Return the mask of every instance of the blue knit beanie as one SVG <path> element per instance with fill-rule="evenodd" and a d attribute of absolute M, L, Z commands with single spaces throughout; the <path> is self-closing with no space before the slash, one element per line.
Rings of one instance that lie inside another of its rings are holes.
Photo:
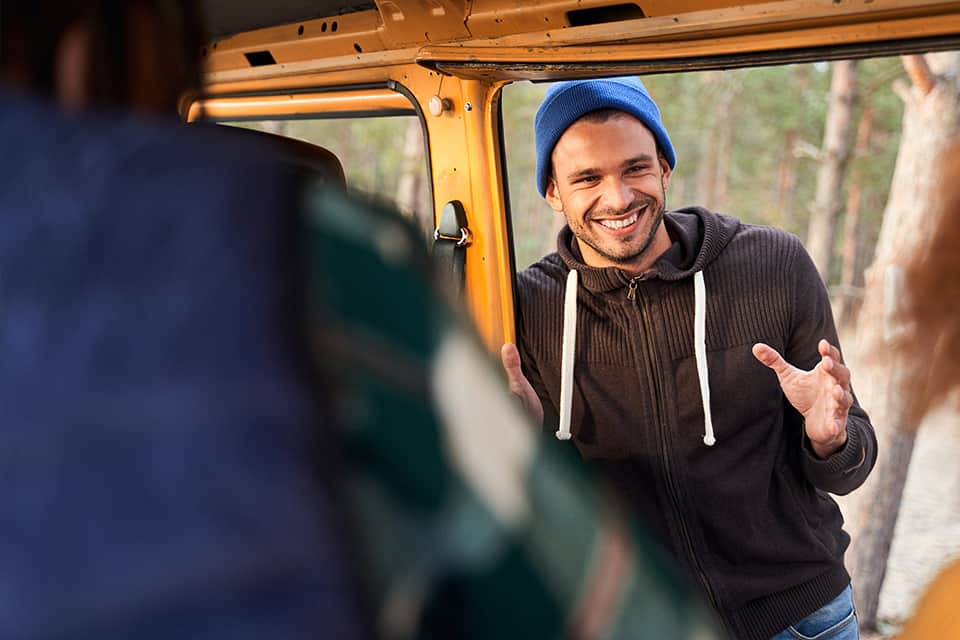
<path fill-rule="evenodd" d="M 535 139 L 537 158 L 536 180 L 539 192 L 544 197 L 550 175 L 551 155 L 558 140 L 568 127 L 580 118 L 590 112 L 608 108 L 623 111 L 639 119 L 653 134 L 658 146 L 672 170 L 676 163 L 675 153 L 668 135 L 662 123 L 659 110 L 641 81 L 634 77 L 619 77 L 615 78 L 561 82 L 550 86 L 535 116 Z"/>

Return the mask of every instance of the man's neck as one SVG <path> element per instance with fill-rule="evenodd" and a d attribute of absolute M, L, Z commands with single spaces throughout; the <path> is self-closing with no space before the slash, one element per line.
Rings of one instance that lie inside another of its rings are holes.
<path fill-rule="evenodd" d="M 671 248 L 673 241 L 666 229 L 666 225 L 662 223 L 650 245 L 639 255 L 628 261 L 619 262 L 603 256 L 587 245 L 580 243 L 579 239 L 573 236 L 573 240 L 580 258 L 588 266 L 596 268 L 618 268 L 633 277 L 649 271 L 665 252 Z"/>

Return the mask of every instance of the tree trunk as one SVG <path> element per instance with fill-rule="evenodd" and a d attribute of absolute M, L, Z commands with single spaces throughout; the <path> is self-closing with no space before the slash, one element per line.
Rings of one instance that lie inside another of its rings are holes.
<path fill-rule="evenodd" d="M 711 208 L 716 191 L 717 145 L 717 87 L 721 81 L 721 72 L 717 71 L 705 72 L 701 79 L 707 87 L 705 93 L 706 101 L 712 105 L 705 110 L 706 126 L 700 141 L 700 147 L 699 166 L 697 174 L 697 202 Z"/>
<path fill-rule="evenodd" d="M 717 211 L 729 211 L 730 167 L 734 164 L 732 156 L 733 150 L 733 133 L 736 127 L 735 122 L 736 109 L 733 104 L 739 91 L 739 85 L 734 83 L 736 76 L 730 75 L 723 83 L 718 99 L 715 113 L 716 133 L 715 184 L 715 196 L 710 206 Z"/>
<path fill-rule="evenodd" d="M 863 629 L 877 630 L 879 598 L 888 566 L 887 562 L 892 544 L 915 439 L 913 430 L 905 429 L 900 425 L 891 429 L 884 441 L 876 473 L 877 477 L 873 488 L 874 494 L 870 509 L 870 518 L 876 523 L 862 530 L 857 545 L 858 554 L 854 579 L 858 615 Z M 890 396 L 900 395 L 896 389 L 889 388 Z M 902 405 L 895 408 L 902 413 Z"/>
<path fill-rule="evenodd" d="M 890 358 L 884 346 L 910 338 L 908 327 L 899 324 L 898 307 L 903 293 L 898 286 L 900 266 L 905 257 L 915 254 L 930 226 L 924 223 L 937 187 L 934 163 L 950 140 L 960 129 L 960 53 L 951 53 L 904 57 L 904 64 L 911 76 L 912 86 L 900 86 L 898 91 L 905 103 L 900 147 L 873 265 L 867 271 L 863 309 L 858 333 L 865 355 L 857 372 L 864 407 L 870 413 L 880 441 L 880 455 L 876 469 L 860 493 L 858 520 L 863 526 L 849 555 L 861 625 L 866 629 L 876 629 L 878 602 L 914 439 L 914 425 L 907 424 L 903 396 L 897 376 L 905 369 Z"/>
<path fill-rule="evenodd" d="M 862 299 L 862 279 L 859 267 L 860 243 L 860 214 L 863 184 L 863 172 L 856 164 L 852 169 L 847 192 L 847 203 L 844 221 L 844 232 L 842 254 L 841 282 L 835 305 L 838 327 L 846 327 L 855 323 Z M 854 155 L 855 160 L 865 158 L 869 150 L 874 111 L 871 107 L 866 107 L 861 115 L 857 131 L 857 137 Z"/>
<path fill-rule="evenodd" d="M 703 83 L 707 86 L 704 94 L 706 102 L 712 106 L 704 114 L 707 119 L 705 130 L 701 139 L 700 164 L 697 176 L 697 191 L 698 201 L 716 210 L 725 210 L 729 205 L 729 167 L 733 164 L 731 158 L 735 116 L 734 101 L 741 85 L 739 78 L 733 74 L 717 71 L 704 74 Z"/>
<path fill-rule="evenodd" d="M 807 241 L 807 248 L 823 280 L 828 283 L 831 278 L 831 266 L 837 222 L 842 205 L 842 193 L 851 147 L 853 113 L 856 100 L 857 86 L 856 61 L 834 61 L 829 106 L 827 114 L 822 151 L 822 160 L 817 176 L 815 201 L 812 206 Z"/>
<path fill-rule="evenodd" d="M 793 211 L 794 193 L 797 183 L 797 156 L 794 149 L 798 139 L 798 133 L 796 129 L 787 129 L 784 134 L 783 151 L 778 169 L 777 178 L 776 213 L 779 214 L 782 225 L 787 228 L 792 228 L 794 215 Z"/>

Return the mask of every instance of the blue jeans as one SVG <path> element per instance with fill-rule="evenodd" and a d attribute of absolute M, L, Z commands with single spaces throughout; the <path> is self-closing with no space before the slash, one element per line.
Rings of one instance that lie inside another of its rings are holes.
<path fill-rule="evenodd" d="M 771 640 L 859 640 L 859 627 L 853 600 L 852 588 L 849 584 L 836 598 L 807 617 L 774 636 Z"/>

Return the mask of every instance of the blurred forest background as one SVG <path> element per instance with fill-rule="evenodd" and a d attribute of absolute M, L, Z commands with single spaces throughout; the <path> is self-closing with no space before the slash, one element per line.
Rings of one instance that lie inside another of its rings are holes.
<path fill-rule="evenodd" d="M 854 387 L 878 430 L 881 459 L 866 486 L 840 501 L 854 542 L 846 557 L 853 574 L 862 627 L 882 635 L 893 631 L 912 609 L 917 596 L 942 565 L 960 555 L 960 422 L 955 407 L 930 416 L 922 426 L 908 421 L 898 389 L 898 366 L 878 346 L 909 339 L 909 330 L 898 319 L 901 268 L 903 261 L 923 250 L 927 216 L 938 191 L 936 162 L 941 149 L 960 131 L 960 53 L 949 53 L 643 77 L 661 112 L 679 158 L 667 194 L 668 209 L 697 204 L 738 217 L 744 222 L 778 226 L 802 238 L 829 289 L 847 361 L 854 373 Z M 427 238 L 433 229 L 431 197 L 421 124 L 414 116 L 347 120 L 297 120 L 241 124 L 301 138 L 331 148 L 343 161 L 351 188 L 390 202 L 406 214 L 418 218 Z M 518 270 L 553 250 L 562 218 L 552 212 L 536 191 L 533 117 L 548 85 L 522 82 L 505 87 L 501 98 L 514 248 Z"/>
<path fill-rule="evenodd" d="M 828 63 L 654 76 L 642 78 L 659 106 L 679 160 L 667 193 L 668 209 L 697 203 L 738 217 L 745 222 L 778 226 L 804 238 L 807 232 L 821 157 L 825 121 L 830 101 L 832 65 Z M 847 168 L 857 181 L 857 206 L 862 215 L 855 229 L 857 271 L 862 272 L 876 242 L 899 144 L 903 104 L 891 88 L 893 81 L 906 75 L 898 57 L 862 61 L 856 65 L 857 83 L 851 90 L 851 125 L 862 130 L 858 149 L 848 149 Z M 540 244 L 543 226 L 553 223 L 554 214 L 538 195 L 534 180 L 535 162 L 532 121 L 547 86 L 519 82 L 504 89 L 504 121 L 518 269 L 532 262 L 553 248 L 553 237 Z M 836 254 L 844 251 L 841 234 L 836 235 Z M 836 282 L 841 277 L 839 260 L 833 267 Z"/>

